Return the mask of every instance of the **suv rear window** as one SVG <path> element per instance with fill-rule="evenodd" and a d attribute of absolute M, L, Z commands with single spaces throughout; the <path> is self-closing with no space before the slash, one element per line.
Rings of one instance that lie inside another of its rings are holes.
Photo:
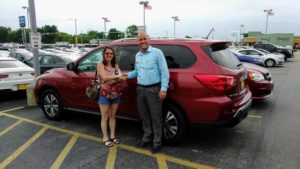
<path fill-rule="evenodd" d="M 231 52 L 226 43 L 217 43 L 219 44 L 215 44 L 208 46 L 203 47 L 203 49 L 215 62 L 216 63 L 220 65 L 228 68 L 235 69 L 241 64 L 240 62 L 235 55 Z"/>
<path fill-rule="evenodd" d="M 150 45 L 152 46 L 161 49 L 165 56 L 167 63 L 169 69 L 175 68 L 176 69 L 180 69 L 187 68 L 191 66 L 196 62 L 196 58 L 192 52 L 191 50 L 184 46 L 174 45 Z M 135 45 L 130 45 L 132 46 L 122 46 L 118 47 L 117 52 L 117 61 L 119 65 L 122 70 L 132 70 L 134 69 L 135 57 L 136 54 L 139 50 L 139 46 Z"/>

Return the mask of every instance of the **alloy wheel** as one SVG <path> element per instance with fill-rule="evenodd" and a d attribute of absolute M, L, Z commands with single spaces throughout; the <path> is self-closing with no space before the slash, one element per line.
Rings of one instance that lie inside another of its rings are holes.
<path fill-rule="evenodd" d="M 59 104 L 57 98 L 51 93 L 47 94 L 44 98 L 43 105 L 44 109 L 48 116 L 53 117 L 58 114 L 59 109 L 57 108 L 59 108 Z"/>
<path fill-rule="evenodd" d="M 166 140 L 171 139 L 175 137 L 178 131 L 178 121 L 176 117 L 171 111 L 167 111 L 166 114 L 163 119 L 163 133 Z"/>

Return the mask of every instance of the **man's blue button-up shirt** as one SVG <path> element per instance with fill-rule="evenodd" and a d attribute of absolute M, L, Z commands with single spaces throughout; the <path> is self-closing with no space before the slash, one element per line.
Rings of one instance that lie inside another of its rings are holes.
<path fill-rule="evenodd" d="M 140 51 L 136 54 L 135 59 L 135 66 L 134 70 L 128 73 L 128 77 L 129 79 L 138 77 L 137 78 L 137 84 L 144 85 L 149 85 L 159 83 L 161 83 L 161 90 L 163 91 L 167 91 L 169 80 L 169 72 L 165 58 L 163 52 L 159 49 L 149 46 L 146 52 L 143 53 Z"/>

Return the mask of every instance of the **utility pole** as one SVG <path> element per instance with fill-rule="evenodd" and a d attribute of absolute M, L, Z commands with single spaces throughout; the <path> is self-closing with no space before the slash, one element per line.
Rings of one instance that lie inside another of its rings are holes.
<path fill-rule="evenodd" d="M 267 34 L 268 30 L 268 16 L 272 14 L 273 15 L 272 11 L 274 10 L 270 9 L 268 10 L 264 10 L 264 13 L 265 11 L 267 15 L 266 22 L 266 29 L 265 34 Z"/>
<path fill-rule="evenodd" d="M 170 18 L 174 19 L 174 38 L 176 34 L 175 32 L 175 28 L 176 26 L 175 25 L 176 21 L 180 21 L 179 20 L 178 16 L 173 16 Z"/>
<path fill-rule="evenodd" d="M 28 3 L 30 14 L 31 35 L 37 33 L 36 21 L 35 6 L 34 0 L 28 0 Z M 34 47 L 32 47 L 32 49 L 34 60 L 34 65 L 35 75 L 36 77 L 39 76 L 41 72 L 40 71 L 40 64 L 38 54 L 38 48 Z"/>
<path fill-rule="evenodd" d="M 110 22 L 111 21 L 107 19 L 109 18 L 103 17 L 102 18 L 104 21 L 104 32 L 103 39 L 106 39 L 106 22 Z"/>

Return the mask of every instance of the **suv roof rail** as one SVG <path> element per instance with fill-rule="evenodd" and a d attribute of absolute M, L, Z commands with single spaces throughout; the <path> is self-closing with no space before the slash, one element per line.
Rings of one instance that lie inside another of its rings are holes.
<path fill-rule="evenodd" d="M 207 39 L 200 38 L 184 37 L 149 37 L 150 40 L 205 40 Z M 124 38 L 116 40 L 113 42 L 117 42 L 130 41 L 136 41 L 136 37 L 132 38 Z"/>

